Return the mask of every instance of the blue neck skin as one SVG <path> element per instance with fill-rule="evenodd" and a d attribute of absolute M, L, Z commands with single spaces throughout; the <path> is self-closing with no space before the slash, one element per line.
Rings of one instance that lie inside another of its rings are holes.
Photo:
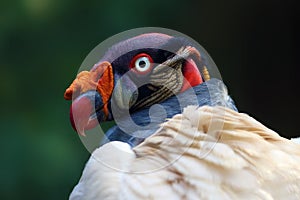
<path fill-rule="evenodd" d="M 121 119 L 116 120 L 117 125 L 109 129 L 105 134 L 106 137 L 101 141 L 101 145 L 111 141 L 120 141 L 128 143 L 132 148 L 140 143 L 146 138 L 154 133 L 158 129 L 160 124 L 166 121 L 167 118 L 172 118 L 174 115 L 182 113 L 184 108 L 189 105 L 195 105 L 202 106 L 207 105 L 212 106 L 216 106 L 218 105 L 227 107 L 237 111 L 233 101 L 228 95 L 226 87 L 223 82 L 217 79 L 212 79 L 207 81 L 184 92 L 171 97 L 166 100 L 158 105 L 156 104 L 133 113 L 128 117 Z"/>

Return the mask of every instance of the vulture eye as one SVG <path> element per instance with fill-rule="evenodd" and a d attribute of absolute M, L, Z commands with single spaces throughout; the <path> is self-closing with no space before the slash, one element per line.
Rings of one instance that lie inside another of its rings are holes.
<path fill-rule="evenodd" d="M 136 72 L 140 74 L 144 74 L 149 73 L 153 66 L 153 60 L 150 55 L 149 55 L 145 53 L 141 53 L 137 55 L 132 59 L 132 60 L 130 64 L 130 68 L 131 68 Z"/>

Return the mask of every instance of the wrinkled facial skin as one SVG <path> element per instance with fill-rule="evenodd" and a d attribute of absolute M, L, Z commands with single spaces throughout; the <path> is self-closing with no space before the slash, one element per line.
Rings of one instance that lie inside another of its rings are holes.
<path fill-rule="evenodd" d="M 82 72 L 77 76 L 86 75 L 86 79 L 81 78 L 81 81 L 74 81 L 65 94 L 65 98 L 69 100 L 72 95 L 74 100 L 70 110 L 70 118 L 74 128 L 79 134 L 84 135 L 84 130 L 91 129 L 99 122 L 113 120 L 114 116 L 111 109 L 113 105 L 121 111 L 117 114 L 122 116 L 122 110 L 127 110 L 131 113 L 163 101 L 170 97 L 191 87 L 199 84 L 204 81 L 198 67 L 205 66 L 199 52 L 184 38 L 176 38 L 168 36 L 162 36 L 158 46 L 150 48 L 140 48 L 129 51 L 136 44 L 136 40 L 130 38 L 126 43 L 122 42 L 112 47 L 96 65 L 92 68 L 90 72 Z M 139 71 L 137 65 L 133 65 L 135 57 L 140 58 L 144 61 L 150 60 L 151 64 L 149 70 Z M 142 35 L 135 37 L 143 43 L 148 42 L 145 40 L 141 40 Z M 149 41 L 153 40 L 150 35 L 146 35 Z M 120 56 L 116 56 L 119 52 L 125 52 Z M 134 41 L 129 44 L 130 40 Z M 79 107 L 84 107 L 84 110 Z"/>

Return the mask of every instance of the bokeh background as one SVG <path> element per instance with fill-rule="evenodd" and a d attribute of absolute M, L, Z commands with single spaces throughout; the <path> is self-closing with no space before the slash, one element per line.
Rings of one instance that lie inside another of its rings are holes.
<path fill-rule="evenodd" d="M 210 54 L 219 68 L 232 96 L 240 110 L 248 113 L 285 137 L 300 136 L 299 121 L 299 52 L 299 8 L 294 0 L 261 0 L 197 1 L 187 0 L 183 1 L 137 0 L 124 1 L 120 0 L 113 1 L 45 0 L 0 0 L 0 99 L 1 113 L 0 123 L 1 127 L 0 150 L 0 199 L 67 199 L 70 192 L 78 180 L 89 154 L 69 124 L 68 118 L 70 102 L 66 102 L 63 98 L 64 91 L 76 75 L 77 71 L 86 55 L 98 44 L 112 35 L 133 28 L 151 26 L 173 29 L 188 35 L 200 43 Z"/>

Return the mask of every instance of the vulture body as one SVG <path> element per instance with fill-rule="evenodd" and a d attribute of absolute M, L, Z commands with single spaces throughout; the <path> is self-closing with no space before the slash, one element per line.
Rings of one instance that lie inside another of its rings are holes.
<path fill-rule="evenodd" d="M 300 199 L 300 145 L 282 137 L 246 114 L 238 112 L 232 99 L 228 96 L 226 87 L 222 81 L 211 76 L 208 55 L 188 40 L 164 34 L 148 33 L 122 41 L 112 46 L 94 67 L 89 71 L 80 72 L 63 96 L 68 100 L 73 100 L 71 108 L 70 117 L 73 127 L 80 135 L 85 135 L 85 130 L 93 128 L 100 122 L 114 120 L 117 124 L 106 132 L 106 138 L 102 140 L 100 147 L 95 150 L 87 163 L 80 180 L 71 193 L 70 200 L 139 199 L 292 199 Z"/>
<path fill-rule="evenodd" d="M 224 107 L 213 107 L 205 106 L 201 107 L 191 106 L 186 108 L 182 114 L 175 115 L 172 119 L 162 124 L 162 128 L 139 145 L 132 149 L 126 143 L 118 142 L 111 142 L 95 150 L 87 164 L 80 180 L 70 197 L 71 200 L 88 199 L 175 199 L 265 199 L 269 200 L 278 199 L 300 199 L 300 146 L 280 136 L 249 116 Z"/>

